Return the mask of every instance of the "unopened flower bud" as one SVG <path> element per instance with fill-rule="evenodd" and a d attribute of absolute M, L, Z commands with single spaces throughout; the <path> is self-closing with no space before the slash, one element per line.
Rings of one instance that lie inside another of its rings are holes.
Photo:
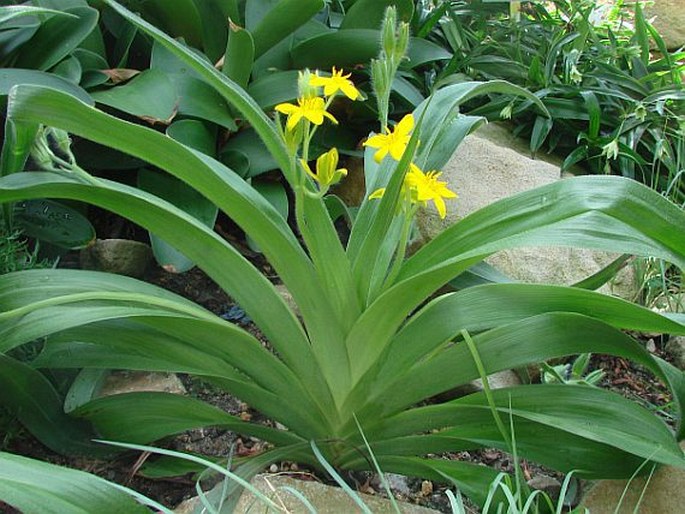
<path fill-rule="evenodd" d="M 396 29 L 396 8 L 393 6 L 389 6 L 386 10 L 382 24 L 381 31 L 381 42 L 383 51 L 387 57 L 391 57 L 395 55 L 396 43 L 396 37 L 395 33 Z"/>
<path fill-rule="evenodd" d="M 298 73 L 298 98 L 313 98 L 318 96 L 318 88 L 310 84 L 312 73 L 307 69 Z"/>

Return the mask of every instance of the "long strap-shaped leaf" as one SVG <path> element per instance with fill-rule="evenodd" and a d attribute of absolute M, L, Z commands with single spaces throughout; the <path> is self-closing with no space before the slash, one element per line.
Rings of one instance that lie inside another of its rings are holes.
<path fill-rule="evenodd" d="M 474 333 L 511 323 L 545 313 L 559 312 L 576 313 L 600 320 L 617 328 L 637 331 L 676 334 L 685 334 L 685 325 L 651 310 L 618 298 L 591 291 L 554 285 L 520 284 L 513 283 L 478 286 L 439 297 L 410 319 L 389 345 L 383 364 L 382 374 L 387 377 L 396 377 L 464 330 Z"/>
<path fill-rule="evenodd" d="M 98 185 L 82 183 L 52 174 L 34 173 L 20 173 L 3 178 L 0 187 L 0 201 L 11 201 L 22 198 L 51 196 L 84 200 L 122 214 L 164 238 L 198 264 L 242 305 L 264 332 L 287 364 L 307 386 L 309 393 L 325 411 L 330 408 L 328 388 L 311 356 L 310 347 L 298 321 L 268 280 L 227 243 L 201 223 L 189 217 L 183 212 L 160 199 L 136 189 L 112 182 L 99 181 Z"/>
<path fill-rule="evenodd" d="M 0 405 L 9 409 L 26 428 L 30 432 L 45 445 L 55 452 L 66 454 L 105 455 L 109 452 L 91 443 L 92 433 L 90 427 L 64 414 L 62 399 L 48 379 L 41 373 L 28 365 L 0 353 Z"/>
<path fill-rule="evenodd" d="M 303 441 L 289 432 L 247 422 L 218 408 L 196 399 L 167 393 L 151 392 L 138 392 L 121 394 L 99 398 L 81 406 L 71 413 L 77 416 L 86 418 L 94 424 L 103 437 L 129 442 L 144 443 L 154 441 L 163 437 L 195 428 L 210 426 L 219 426 L 236 432 L 255 436 L 278 445 L 287 445 Z"/>
<path fill-rule="evenodd" d="M 552 312 L 526 318 L 473 336 L 487 373 L 519 367 L 548 360 L 552 358 L 581 353 L 596 352 L 625 357 L 646 367 L 670 387 L 677 405 L 680 409 L 685 401 L 682 372 L 673 372 L 667 363 L 657 360 L 631 337 L 599 320 L 573 313 L 559 313 Z M 382 419 L 384 414 L 399 412 L 417 402 L 478 378 L 479 374 L 467 347 L 463 343 L 454 345 L 418 361 L 409 369 L 405 369 L 398 377 L 382 374 L 377 385 L 373 382 L 368 386 L 373 392 L 366 400 L 364 408 L 357 413 L 361 420 L 376 416 Z M 405 389 L 412 383 L 411 390 L 400 397 L 392 392 Z M 350 398 L 352 403 L 365 393 L 361 388 Z"/>
<path fill-rule="evenodd" d="M 331 344 L 331 334 L 346 333 L 322 288 L 318 286 L 317 276 L 326 275 L 320 270 L 315 270 L 287 223 L 263 197 L 243 180 L 220 163 L 152 130 L 119 120 L 94 109 L 62 93 L 43 88 L 27 86 L 15 89 L 11 97 L 9 115 L 15 123 L 22 122 L 32 123 L 36 121 L 60 128 L 143 159 L 169 172 L 190 185 L 213 202 L 247 232 L 260 247 L 291 292 L 299 307 L 306 324 L 313 349 L 328 379 L 344 383 L 349 381 L 347 368 L 343 364 L 342 344 Z M 349 276 L 349 264 L 339 243 L 337 253 L 327 237 L 322 245 L 311 249 L 325 262 L 328 270 L 341 276 Z M 261 308 L 262 313 L 251 312 L 246 304 L 245 308 L 256 321 L 270 316 Z M 208 259 L 193 259 L 205 272 Z M 116 211 L 127 217 L 127 207 L 121 204 Z M 325 260 L 327 249 L 330 256 L 338 255 L 340 259 Z M 353 298 L 352 286 L 348 284 L 347 298 Z M 275 339 L 276 333 L 266 333 L 271 340 Z M 233 289 L 232 294 L 238 299 L 238 292 Z M 331 231 L 332 225 L 327 217 Z"/>
<path fill-rule="evenodd" d="M 40 122 L 50 126 L 58 127 L 85 138 L 114 148 L 145 160 L 184 181 L 212 201 L 240 225 L 258 244 L 297 300 L 304 314 L 308 312 L 309 304 L 316 304 L 319 310 L 324 309 L 325 299 L 317 297 L 316 290 L 312 283 L 315 275 L 307 257 L 284 219 L 268 201 L 242 179 L 216 161 L 153 130 L 123 121 L 92 108 L 63 93 L 39 87 L 26 86 L 13 90 L 7 115 L 15 124 Z"/>
<path fill-rule="evenodd" d="M 200 318 L 192 317 L 192 313 L 178 312 L 172 302 L 161 302 L 157 299 L 136 293 L 121 293 L 100 292 L 66 295 L 37 302 L 0 314 L 3 329 L 1 334 L 4 345 L 14 345 L 74 327 L 86 325 L 77 341 L 95 342 L 99 340 L 107 345 L 112 333 L 102 333 L 103 327 L 91 324 L 104 320 L 145 318 L 138 320 L 177 340 L 186 341 L 190 348 L 203 349 L 210 368 L 214 367 L 213 359 L 218 359 L 239 370 L 252 380 L 257 387 L 252 388 L 250 397 L 245 399 L 256 407 L 271 412 L 285 424 L 300 427 L 311 436 L 326 431 L 325 417 L 309 399 L 309 394 L 294 373 L 263 346 L 256 338 L 245 331 L 222 320 L 216 316 Z M 285 389 L 302 400 L 294 405 L 285 405 L 275 400 Z M 169 360 L 170 356 L 166 351 L 167 345 L 163 343 L 155 349 L 157 353 Z M 106 359 L 99 367 L 114 367 L 107 364 Z M 143 341 L 143 345 L 161 342 L 157 340 L 151 342 Z"/>
<path fill-rule="evenodd" d="M 211 65 L 155 27 L 112 0 L 105 0 L 113 9 L 130 22 L 149 35 L 189 66 L 241 113 L 259 135 L 266 147 L 280 167 L 285 177 L 293 188 L 298 182 L 296 178 L 296 164 L 289 154 L 274 124 L 264 113 L 259 105 L 241 87 Z M 345 320 L 346 312 L 354 302 L 354 291 L 351 279 L 350 264 L 346 257 L 341 243 L 329 237 L 306 239 L 310 252 L 317 255 L 315 262 L 320 266 L 319 273 L 324 276 L 334 275 L 344 286 L 344 310 L 339 314 Z M 332 344 L 320 353 L 320 359 L 334 353 L 329 367 L 327 364 L 327 375 L 334 377 L 341 373 L 341 363 Z M 336 234 L 331 222 L 323 213 L 327 212 L 322 199 L 317 199 L 318 206 L 311 208 L 319 223 L 327 221 L 326 232 Z M 327 333 L 324 329 L 320 339 L 317 333 L 319 323 L 313 323 L 309 325 L 312 342 L 317 345 L 326 346 Z M 313 12 L 322 2 L 314 0 L 307 0 L 297 18 Z M 266 17 L 272 20 L 282 9 L 293 3 L 289 1 L 281 4 Z M 271 261 L 275 256 L 267 250 L 270 246 L 257 242 L 278 271 L 277 262 Z M 268 21 L 266 25 L 259 24 L 257 30 L 268 30 L 268 25 L 274 21 Z M 330 325 L 336 317 L 328 316 L 322 323 Z M 302 311 L 305 315 L 307 299 L 302 298 Z M 282 276 L 289 288 L 297 286 Z M 270 37 L 263 33 L 261 38 L 264 42 Z M 252 237 L 261 234 L 246 230 Z M 288 23 L 278 23 L 279 27 L 287 27 Z M 315 300 L 323 305 L 324 298 L 319 298 Z M 221 203 L 215 202 L 221 209 Z"/>
<path fill-rule="evenodd" d="M 664 422 L 645 409 L 615 393 L 588 386 L 571 386 L 563 385 L 539 385 L 499 389 L 492 392 L 498 410 L 505 419 L 511 414 L 553 428 L 617 448 L 642 458 L 685 468 L 685 457 L 672 434 Z M 439 426 L 455 427 L 451 433 L 459 435 L 459 421 L 462 411 L 467 418 L 474 408 L 483 410 L 483 420 L 489 407 L 484 393 L 476 393 L 449 403 L 419 408 L 404 412 L 384 421 L 383 434 L 389 436 L 434 429 Z M 477 434 L 471 428 L 465 431 L 465 436 L 478 440 Z"/>
<path fill-rule="evenodd" d="M 83 514 L 95 512 L 102 512 L 136 514 L 150 513 L 149 509 L 137 502 L 130 496 L 118 489 L 117 485 L 91 474 L 3 452 L 0 456 L 0 500 L 16 507 L 26 514 Z"/>
<path fill-rule="evenodd" d="M 520 416 L 513 416 L 513 420 L 517 452 L 528 459 L 565 473 L 572 471 L 580 472 L 586 478 L 628 478 L 646 460 L 607 444 L 597 442 Z M 492 413 L 489 408 L 461 408 L 458 413 L 458 426 L 426 434 L 396 437 L 373 442 L 374 455 L 405 456 L 465 451 L 481 448 L 489 448 L 496 447 L 508 452 L 510 449 L 492 419 Z M 360 459 L 359 455 L 350 453 L 347 465 L 354 467 Z M 607 399 L 613 400 L 613 396 Z"/>
<path fill-rule="evenodd" d="M 357 358 L 353 376 L 357 379 L 369 368 L 383 351 L 384 347 L 411 311 L 427 296 L 453 277 L 490 254 L 503 249 L 525 246 L 577 246 L 615 252 L 655 256 L 685 267 L 685 240 L 682 236 L 682 229 L 685 225 L 685 213 L 657 193 L 636 182 L 616 177 L 601 177 L 593 176 L 564 180 L 499 201 L 465 218 L 438 236 L 408 260 L 400 272 L 397 284 L 385 292 L 362 315 L 348 337 L 348 348 Z"/>

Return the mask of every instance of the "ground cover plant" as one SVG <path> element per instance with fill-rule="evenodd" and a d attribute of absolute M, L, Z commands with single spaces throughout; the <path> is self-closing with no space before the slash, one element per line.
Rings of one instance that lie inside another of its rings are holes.
<path fill-rule="evenodd" d="M 298 313 L 289 308 L 266 278 L 206 224 L 149 192 L 89 174 L 75 162 L 63 162 L 52 171 L 12 172 L 0 179 L 0 201 L 10 202 L 43 197 L 75 199 L 101 206 L 131 219 L 180 250 L 234 297 L 269 339 L 272 350 L 240 328 L 163 289 L 125 277 L 63 269 L 23 271 L 0 276 L 2 352 L 47 336 L 44 352 L 29 364 L 0 356 L 0 398 L 40 440 L 57 451 L 99 455 L 112 450 L 91 441 L 94 437 L 143 444 L 195 427 L 215 425 L 270 442 L 272 450 L 237 462 L 239 475 L 248 476 L 270 462 L 288 459 L 320 467 L 317 452 L 338 469 L 374 469 L 366 441 L 382 470 L 454 482 L 481 505 L 497 472 L 483 466 L 429 457 L 440 452 L 485 447 L 511 448 L 511 435 L 500 419 L 512 419 L 519 454 L 554 468 L 588 477 L 628 477 L 647 460 L 683 467 L 685 460 L 676 442 L 685 433 L 679 422 L 675 437 L 659 419 L 641 407 L 599 388 L 543 384 L 478 393 L 445 403 L 424 403 L 438 394 L 486 374 L 566 355 L 599 352 L 628 357 L 649 369 L 672 390 L 679 414 L 685 393 L 682 372 L 652 355 L 620 329 L 685 334 L 683 316 L 665 315 L 584 289 L 542 285 L 490 284 L 432 297 L 441 286 L 497 250 L 519 246 L 562 244 L 659 257 L 682 267 L 685 263 L 685 243 L 679 233 L 685 214 L 666 199 L 632 180 L 613 177 L 583 177 L 561 182 L 504 200 L 469 216 L 408 258 L 404 248 L 416 208 L 435 208 L 443 215 L 454 195 L 436 173 L 464 134 L 481 120 L 458 114 L 458 104 L 480 93 L 508 92 L 539 100 L 506 82 L 469 82 L 445 86 L 394 125 L 385 108 L 390 83 L 407 46 L 407 27 L 389 20 L 383 32 L 382 51 L 373 65 L 373 88 L 381 106 L 379 132 L 367 138 L 364 156 L 368 190 L 345 245 L 339 239 L 324 200 L 328 187 L 345 176 L 336 148 L 313 152 L 314 131 L 337 120 L 333 103 L 358 102 L 357 89 L 341 69 L 302 72 L 297 100 L 277 103 L 273 119 L 243 89 L 202 58 L 112 1 L 106 2 L 195 72 L 253 127 L 294 192 L 296 232 L 269 202 L 230 168 L 190 146 L 145 127 L 120 120 L 64 92 L 35 85 L 17 86 L 10 93 L 2 163 L 24 163 L 39 123 L 129 154 L 185 182 L 227 214 L 257 243 L 297 303 Z M 98 374 L 113 368 L 182 372 L 197 376 L 231 392 L 285 427 L 283 431 L 248 422 L 196 400 L 162 393 L 133 393 L 93 399 Z M 81 369 L 65 401 L 39 369 Z"/>
<path fill-rule="evenodd" d="M 515 122 L 517 132 L 530 140 L 531 152 L 554 151 L 567 157 L 564 168 L 578 163 L 592 173 L 611 173 L 631 177 L 668 194 L 681 206 L 685 201 L 682 179 L 685 103 L 682 80 L 683 52 L 668 49 L 659 34 L 644 16 L 641 2 L 616 2 L 610 7 L 601 3 L 572 0 L 559 0 L 551 2 L 527 2 L 523 13 L 515 20 L 503 15 L 504 9 L 485 11 L 467 2 L 444 2 L 425 14 L 434 24 L 432 37 L 448 46 L 455 54 L 449 64 L 437 73 L 436 80 L 449 80 L 455 72 L 476 78 L 508 80 L 528 88 L 542 100 L 551 115 L 547 117 L 530 103 L 499 95 L 475 111 L 495 119 L 503 115 Z"/>

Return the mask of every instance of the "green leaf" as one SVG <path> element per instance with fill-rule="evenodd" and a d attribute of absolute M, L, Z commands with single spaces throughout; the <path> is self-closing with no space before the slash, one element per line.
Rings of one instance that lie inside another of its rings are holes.
<path fill-rule="evenodd" d="M 348 29 L 314 36 L 293 47 L 291 53 L 295 68 L 315 68 L 326 69 L 335 66 L 339 68 L 365 64 L 377 55 L 379 48 L 379 41 L 380 35 L 378 30 L 364 29 Z M 452 58 L 452 54 L 443 48 L 426 40 L 411 37 L 407 56 L 409 68 L 414 68 L 428 62 Z"/>
<path fill-rule="evenodd" d="M 167 135 L 184 144 L 207 155 L 212 157 L 216 155 L 216 127 L 205 122 L 194 120 L 179 120 L 171 124 L 166 131 Z"/>
<path fill-rule="evenodd" d="M 196 48 L 202 47 L 203 39 L 203 30 L 200 15 L 196 6 L 194 0 L 149 0 L 143 3 L 143 12 L 157 22 L 157 26 L 159 26 L 171 34 L 175 37 L 182 37 L 187 43 Z"/>
<path fill-rule="evenodd" d="M 149 509 L 137 502 L 129 495 L 121 491 L 117 485 L 91 474 L 7 453 L 0 452 L 0 500 L 19 509 L 26 514 L 86 514 L 100 511 L 114 513 L 141 514 L 150 513 Z"/>
<path fill-rule="evenodd" d="M 204 52 L 212 61 L 216 61 L 223 55 L 226 48 L 228 33 L 229 18 L 224 13 L 224 9 L 221 4 L 225 4 L 224 0 L 193 0 L 200 18 L 200 26 L 202 30 L 202 45 Z"/>
<path fill-rule="evenodd" d="M 180 59 L 156 41 L 153 46 L 151 68 L 156 73 L 164 73 L 175 89 L 176 100 L 174 107 L 180 115 L 203 119 L 211 121 L 232 131 L 238 130 L 229 105 L 223 97 Z"/>
<path fill-rule="evenodd" d="M 174 85 L 166 74 L 154 69 L 150 69 L 141 73 L 125 84 L 113 87 L 107 90 L 95 92 L 92 95 L 96 102 L 113 107 L 124 112 L 155 122 L 170 123 L 171 119 L 175 116 L 179 100 L 179 96 Z"/>
<path fill-rule="evenodd" d="M 142 168 L 138 173 L 138 187 L 170 202 L 209 227 L 213 227 L 219 210 L 201 195 L 178 179 L 157 171 Z M 151 243 L 155 257 L 159 265 L 167 271 L 173 273 L 182 273 L 191 269 L 194 265 L 193 261 L 186 257 L 180 252 L 160 238 L 151 233 Z"/>
<path fill-rule="evenodd" d="M 379 30 L 387 7 L 393 5 L 397 7 L 398 15 L 398 19 L 402 21 L 409 22 L 412 18 L 414 7 L 414 2 L 410 0 L 357 0 L 346 12 L 339 29 L 372 29 Z"/>
<path fill-rule="evenodd" d="M 288 432 L 246 422 L 200 400 L 167 393 L 141 392 L 115 395 L 96 399 L 80 407 L 72 413 L 76 416 L 86 418 L 97 428 L 102 437 L 114 440 L 137 443 L 147 443 L 166 436 L 201 427 L 216 426 L 237 432 L 252 435 L 277 444 L 291 444 L 303 441 Z"/>
<path fill-rule="evenodd" d="M 40 14 L 70 17 L 76 17 L 76 15 L 61 11 L 34 6 L 26 5 L 10 5 L 8 6 L 0 6 L 0 24 L 1 24 L 18 17 L 42 15 Z"/>
<path fill-rule="evenodd" d="M 95 230 L 87 218 L 78 211 L 60 203 L 44 199 L 19 202 L 15 205 L 14 214 L 14 220 L 26 235 L 62 248 L 73 249 L 86 248 L 96 237 Z"/>
<path fill-rule="evenodd" d="M 247 88 L 255 56 L 255 50 L 254 41 L 251 34 L 245 29 L 232 23 L 229 28 L 229 33 L 224 56 L 224 64 L 222 70 L 226 76 L 245 89 Z"/>
<path fill-rule="evenodd" d="M 247 91 L 264 110 L 269 110 L 279 103 L 288 102 L 296 99 L 298 95 L 297 84 L 298 71 L 294 70 L 278 72 L 263 75 L 249 84 Z"/>
<path fill-rule="evenodd" d="M 250 29 L 254 42 L 254 52 L 255 58 L 259 57 L 286 37 L 294 32 L 308 21 L 320 10 L 325 6 L 323 0 L 279 0 L 261 19 L 257 25 Z"/>
<path fill-rule="evenodd" d="M 530 148 L 533 153 L 535 153 L 540 149 L 553 127 L 554 121 L 552 118 L 541 116 L 537 116 L 534 123 L 530 143 Z"/>
<path fill-rule="evenodd" d="M 69 81 L 76 84 L 80 83 L 82 75 L 82 69 L 79 61 L 76 57 L 70 56 L 65 59 L 53 68 L 53 73 L 64 78 Z"/>
<path fill-rule="evenodd" d="M 272 155 L 264 146 L 257 133 L 252 129 L 246 129 L 231 137 L 222 150 L 222 154 L 228 155 L 234 152 L 238 152 L 247 159 L 249 166 L 248 177 L 254 177 L 260 174 L 276 169 L 278 165 Z M 229 159 L 229 162 L 234 162 Z"/>
<path fill-rule="evenodd" d="M 169 77 L 176 86 L 177 94 L 179 99 L 178 108 L 178 113 L 181 115 L 208 120 L 226 128 L 231 131 L 237 130 L 237 126 L 228 104 L 225 99 L 210 86 L 203 81 L 190 76 L 170 75 Z"/>
<path fill-rule="evenodd" d="M 92 434 L 87 424 L 75 420 L 64 413 L 62 406 L 63 401 L 54 388 L 44 375 L 25 364 L 0 353 L 0 404 L 9 409 L 34 436 L 53 451 L 63 454 L 103 455 L 111 452 L 91 443 Z"/>
<path fill-rule="evenodd" d="M 63 11 L 75 17 L 55 16 L 50 18 L 41 25 L 35 35 L 31 38 L 30 43 L 24 46 L 16 62 L 17 67 L 22 68 L 44 70 L 50 69 L 77 48 L 96 26 L 99 14 L 97 10 L 87 7 L 74 7 Z"/>
<path fill-rule="evenodd" d="M 93 100 L 89 94 L 83 89 L 74 83 L 53 74 L 36 70 L 31 70 L 7 68 L 0 70 L 0 96 L 4 96 L 8 95 L 12 87 L 19 84 L 31 84 L 44 86 L 63 91 L 90 105 L 94 104 Z"/>
<path fill-rule="evenodd" d="M 217 207 L 192 188 L 175 178 L 153 170 L 140 169 L 138 173 L 138 187 L 168 201 L 211 228 L 215 223 L 218 213 Z M 211 155 L 215 154 L 216 134 L 206 124 L 195 120 L 182 120 L 172 124 L 167 131 L 168 135 L 181 142 L 206 154 Z M 195 264 L 180 252 L 152 233 L 150 237 L 155 258 L 160 266 L 171 273 L 182 273 L 192 268 Z"/>
<path fill-rule="evenodd" d="M 365 311 L 348 337 L 352 353 L 369 352 L 366 367 L 382 352 L 383 343 L 415 308 L 431 293 L 455 276 L 493 252 L 519 246 L 579 246 L 614 252 L 657 256 L 681 266 L 685 265 L 685 241 L 674 232 L 673 227 L 685 226 L 685 213 L 657 193 L 633 181 L 612 177 L 577 177 L 552 184 L 499 201 L 468 216 L 439 235 L 406 261 L 395 285 L 380 297 Z M 375 341 L 377 345 L 369 345 L 368 341 Z M 359 365 L 366 359 L 358 358 Z"/>

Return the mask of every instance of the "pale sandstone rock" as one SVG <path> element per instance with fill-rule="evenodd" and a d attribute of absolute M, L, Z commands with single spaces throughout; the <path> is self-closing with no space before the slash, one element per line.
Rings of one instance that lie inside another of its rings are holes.
<path fill-rule="evenodd" d="M 442 177 L 459 196 L 457 200 L 448 200 L 448 214 L 445 220 L 441 220 L 433 208 L 419 210 L 417 220 L 421 234 L 426 239 L 430 239 L 465 216 L 500 199 L 562 179 L 559 160 L 540 153 L 535 160 L 530 157 L 525 143 L 512 136 L 507 128 L 494 124 L 490 124 L 480 128 L 476 133 L 467 137 L 444 168 Z M 615 259 L 616 255 L 575 248 L 546 247 L 542 248 L 519 248 L 498 253 L 489 258 L 489 262 L 514 279 L 524 282 L 562 284 L 569 285 L 584 279 L 600 270 Z M 631 300 L 637 292 L 632 270 L 626 267 L 608 287 L 604 286 L 601 290 Z"/>
<path fill-rule="evenodd" d="M 295 496 L 282 489 L 286 487 L 291 487 L 297 490 L 309 500 L 318 514 L 355 514 L 361 511 L 349 496 L 342 489 L 325 485 L 314 481 L 307 481 L 297 480 L 292 477 L 266 474 L 256 476 L 252 481 L 252 485 L 276 503 L 285 507 L 291 514 L 304 514 L 309 512 Z M 250 512 L 269 513 L 276 512 L 269 509 L 246 490 L 241 497 L 233 514 L 241 514 Z M 364 503 L 376 514 L 392 514 L 396 512 L 389 500 L 366 494 L 358 493 Z M 175 514 L 199 514 L 203 509 L 197 497 L 184 502 L 175 509 Z M 403 502 L 398 502 L 402 514 L 438 514 L 437 511 Z"/>
<path fill-rule="evenodd" d="M 113 371 L 107 376 L 99 394 L 101 396 L 107 396 L 135 392 L 164 392 L 182 395 L 186 394 L 186 389 L 176 375 L 172 373 L 166 373 L 139 371 L 125 371 Z"/>
<path fill-rule="evenodd" d="M 685 470 L 668 466 L 665 466 L 657 470 L 645 488 L 646 479 L 641 478 L 634 479 L 629 485 L 627 480 L 605 480 L 599 481 L 588 491 L 581 504 L 590 510 L 591 514 L 613 514 L 623 493 L 627 491 L 625 497 L 617 514 L 632 514 L 644 489 L 645 492 L 639 510 L 640 514 L 682 514 L 685 510 Z M 685 449 L 685 441 L 681 443 L 681 448 Z"/>
<path fill-rule="evenodd" d="M 644 10 L 646 18 L 654 18 L 653 24 L 663 39 L 668 49 L 672 50 L 676 50 L 685 46 L 685 0 L 656 0 L 650 5 L 645 5 Z"/>

